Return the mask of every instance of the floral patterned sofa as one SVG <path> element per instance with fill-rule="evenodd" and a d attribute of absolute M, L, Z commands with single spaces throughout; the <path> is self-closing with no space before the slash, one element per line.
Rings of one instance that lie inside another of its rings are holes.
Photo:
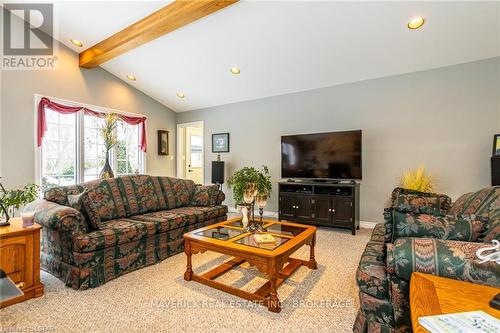
<path fill-rule="evenodd" d="M 52 188 L 44 193 L 44 198 L 28 205 L 24 210 L 35 211 L 35 222 L 43 226 L 41 246 L 41 267 L 74 289 L 85 289 L 99 286 L 115 278 L 132 271 L 158 262 L 183 250 L 183 233 L 227 219 L 227 207 L 222 205 L 225 195 L 214 185 L 203 186 L 196 185 L 190 180 L 142 175 L 130 175 L 69 186 Z M 85 191 L 100 221 L 99 228 L 93 227 L 82 212 L 69 206 L 68 197 Z"/>
<path fill-rule="evenodd" d="M 409 283 L 412 272 L 421 272 L 475 283 L 500 287 L 500 265 L 493 262 L 480 264 L 475 254 L 478 249 L 485 246 L 494 239 L 500 240 L 500 187 L 488 187 L 476 192 L 464 194 L 452 206 L 450 197 L 444 195 L 430 194 L 396 188 L 392 193 L 391 207 L 384 210 L 384 223 L 377 224 L 361 258 L 356 275 L 357 283 L 359 287 L 360 308 L 353 329 L 355 333 L 376 332 L 411 332 L 411 324 L 409 310 Z"/>

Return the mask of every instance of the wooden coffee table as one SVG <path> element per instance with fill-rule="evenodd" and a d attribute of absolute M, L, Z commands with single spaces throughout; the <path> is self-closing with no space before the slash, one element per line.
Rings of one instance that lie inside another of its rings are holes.
<path fill-rule="evenodd" d="M 263 220 L 264 226 L 269 234 L 273 235 L 276 241 L 272 244 L 259 244 L 254 241 L 251 233 L 245 232 L 240 218 L 235 218 L 189 232 L 184 235 L 185 245 L 185 252 L 187 256 L 187 268 L 183 278 L 188 281 L 193 280 L 217 289 L 227 292 L 245 299 L 264 304 L 271 312 L 281 312 L 281 306 L 277 293 L 277 287 L 281 284 L 297 269 L 303 265 L 315 270 L 317 266 L 314 255 L 314 250 L 317 228 L 313 226 L 269 220 Z M 245 262 L 254 266 L 261 272 L 267 275 L 269 280 L 255 292 L 249 292 L 215 281 L 216 278 Z M 232 256 L 230 260 L 202 275 L 195 275 L 192 268 L 192 255 L 207 250 Z M 289 257 L 305 244 L 310 245 L 310 256 L 308 261 L 293 258 Z"/>
<path fill-rule="evenodd" d="M 422 273 L 412 273 L 410 281 L 410 306 L 412 326 L 414 333 L 425 333 L 429 332 L 418 323 L 418 317 L 472 311 L 483 311 L 499 319 L 500 319 L 500 311 L 490 307 L 488 303 L 496 294 L 500 292 L 500 289 L 456 280 Z"/>

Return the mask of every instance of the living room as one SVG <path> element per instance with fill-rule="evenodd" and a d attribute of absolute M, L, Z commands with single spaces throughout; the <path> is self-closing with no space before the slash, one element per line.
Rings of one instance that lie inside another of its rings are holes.
<path fill-rule="evenodd" d="M 444 332 L 430 327 L 435 315 L 457 314 L 462 321 L 467 313 L 499 326 L 500 250 L 500 1 L 432 1 L 394 2 L 372 1 L 205 1 L 6 1 L 1 4 L 2 34 L 0 143 L 0 268 L 7 276 L 0 278 L 0 326 L 3 331 L 131 331 L 252 332 L 266 330 L 298 332 Z"/>

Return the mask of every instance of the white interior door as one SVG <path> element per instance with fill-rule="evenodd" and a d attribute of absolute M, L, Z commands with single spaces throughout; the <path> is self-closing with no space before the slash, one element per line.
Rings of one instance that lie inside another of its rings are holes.
<path fill-rule="evenodd" d="M 185 170 L 184 172 L 185 178 L 193 180 L 197 184 L 203 184 L 204 180 L 203 179 L 203 135 L 201 127 L 186 127 L 185 131 L 186 135 L 185 140 Z"/>

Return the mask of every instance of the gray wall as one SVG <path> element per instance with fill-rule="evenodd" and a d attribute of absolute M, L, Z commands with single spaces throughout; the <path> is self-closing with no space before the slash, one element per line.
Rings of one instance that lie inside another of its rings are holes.
<path fill-rule="evenodd" d="M 81 69 L 78 65 L 78 55 L 61 44 L 58 53 L 59 65 L 58 70 L 48 70 L 34 71 L 30 70 L 8 71 L 1 71 L 0 75 L 1 111 L 0 118 L 1 174 L 3 183 L 9 187 L 19 186 L 35 181 L 35 163 L 34 159 L 35 131 L 34 126 L 35 122 L 34 95 L 38 94 L 60 98 L 72 101 L 107 107 L 125 111 L 143 114 L 147 116 L 147 130 L 148 148 L 146 165 L 148 174 L 161 175 L 175 175 L 175 162 L 173 158 L 175 151 L 175 135 L 176 125 L 174 112 L 101 68 L 87 69 Z M 170 156 L 157 156 L 157 133 L 158 128 L 170 131 Z"/>
<path fill-rule="evenodd" d="M 421 163 L 437 178 L 440 191 L 447 193 L 454 199 L 460 194 L 490 185 L 489 158 L 491 154 L 493 133 L 500 133 L 500 57 L 481 61 L 425 71 L 336 86 L 182 113 L 177 114 L 177 123 L 205 120 L 206 182 L 210 181 L 211 161 L 217 157 L 211 153 L 211 133 L 230 132 L 230 153 L 221 154 L 227 165 L 226 175 L 231 175 L 234 170 L 244 166 L 254 166 L 267 165 L 272 173 L 273 189 L 272 199 L 266 210 L 277 211 L 277 183 L 280 179 L 280 135 L 356 129 L 363 129 L 363 179 L 361 187 L 361 220 L 374 222 L 382 220 L 382 211 L 403 170 L 417 167 Z M 232 199 L 229 193 L 227 203 L 233 205 Z"/>

